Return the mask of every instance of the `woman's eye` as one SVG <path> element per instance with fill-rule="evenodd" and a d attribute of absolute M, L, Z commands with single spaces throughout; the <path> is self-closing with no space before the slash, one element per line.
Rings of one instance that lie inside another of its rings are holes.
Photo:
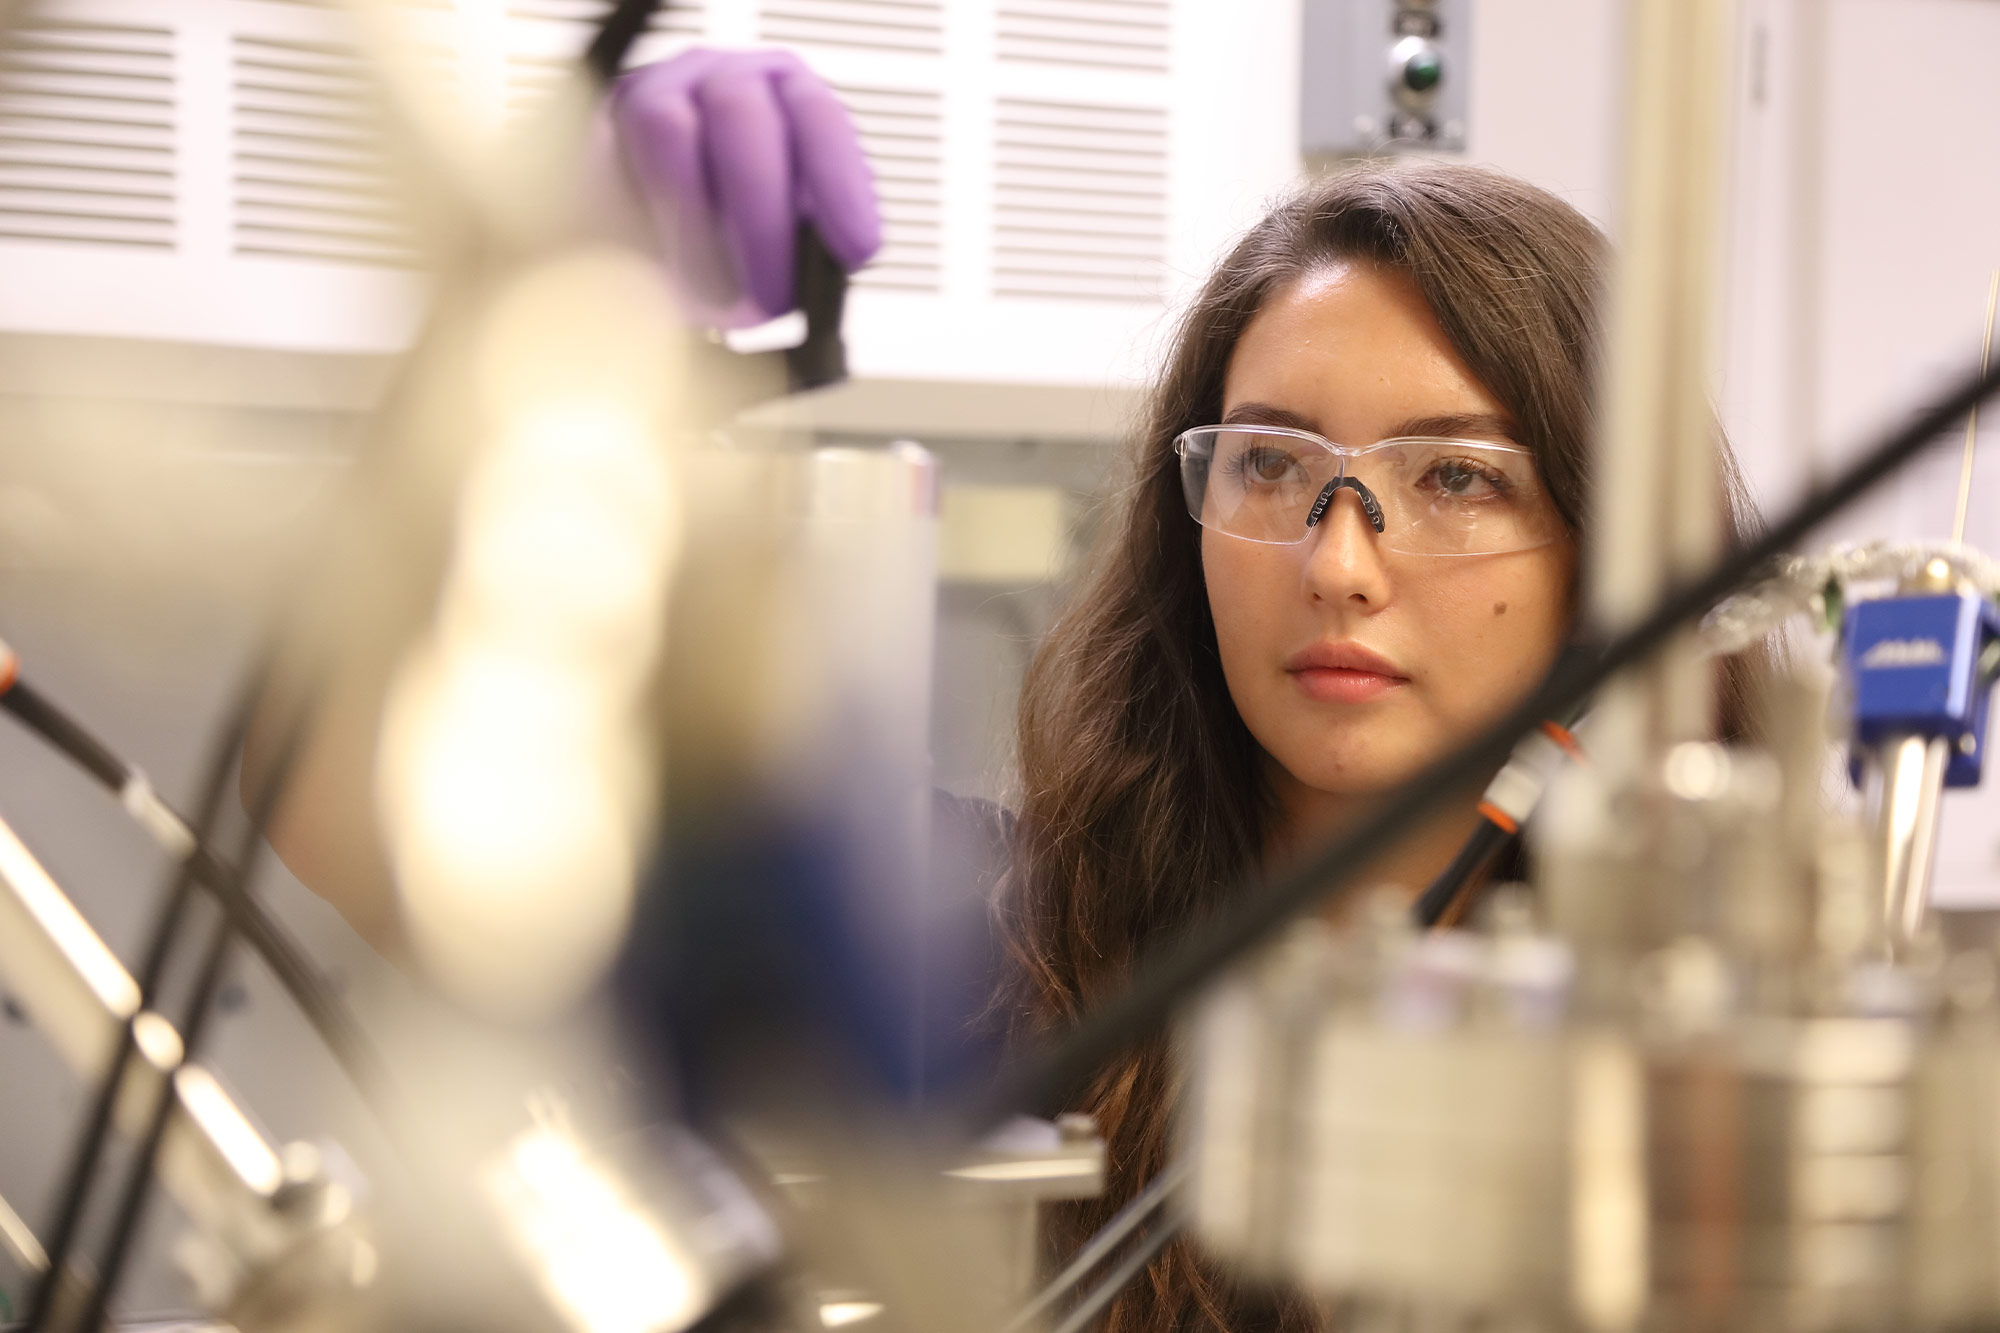
<path fill-rule="evenodd" d="M 1464 499 L 1483 499 L 1495 497 L 1506 490 L 1506 479 L 1490 469 L 1466 460 L 1445 460 L 1435 463 L 1423 480 L 1426 487 L 1448 497 Z"/>
<path fill-rule="evenodd" d="M 1284 480 L 1293 469 L 1294 459 L 1290 454 L 1280 450 L 1265 448 L 1246 450 L 1239 463 L 1240 472 L 1254 480 L 1266 483 L 1273 483 Z"/>

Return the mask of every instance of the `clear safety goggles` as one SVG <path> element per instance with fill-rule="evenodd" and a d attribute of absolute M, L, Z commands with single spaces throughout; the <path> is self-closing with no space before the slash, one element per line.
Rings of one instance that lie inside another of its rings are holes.
<path fill-rule="evenodd" d="M 1189 513 L 1203 527 L 1254 542 L 1289 545 L 1304 542 L 1346 490 L 1354 491 L 1363 514 L 1388 550 L 1419 555 L 1490 555 L 1532 549 L 1555 541 L 1563 530 L 1531 454 L 1520 446 L 1441 437 L 1398 437 L 1357 448 L 1339 445 L 1311 432 L 1276 426 L 1206 426 L 1183 432 L 1175 441 Z"/>

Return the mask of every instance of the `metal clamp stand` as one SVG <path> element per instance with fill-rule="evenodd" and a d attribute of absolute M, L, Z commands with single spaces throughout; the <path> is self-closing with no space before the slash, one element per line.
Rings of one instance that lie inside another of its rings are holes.
<path fill-rule="evenodd" d="M 287 1256 L 312 1251 L 321 1274 L 354 1294 L 369 1284 L 376 1263 L 371 1244 L 353 1227 L 351 1192 L 316 1177 L 317 1153 L 278 1150 L 267 1142 L 211 1073 L 185 1060 L 181 1035 L 163 1016 L 139 1010 L 139 986 L 11 829 L 0 821 L 0 974 L 66 1062 L 86 1080 L 100 1077 L 113 1056 L 120 1029 L 128 1022 L 139 1035 L 139 1055 L 117 1099 L 116 1118 L 127 1130 L 140 1130 L 163 1081 L 172 1109 L 159 1160 L 159 1177 L 211 1244 L 205 1263 L 214 1306 L 226 1310 L 251 1289 L 270 1301 L 269 1276 Z M 47 1265 L 39 1244 L 24 1226 L 8 1245 L 30 1268 Z M 75 1293 L 56 1287 L 54 1319 L 61 1323 Z M 297 1205 L 308 1194 L 318 1201 L 311 1208 Z"/>
<path fill-rule="evenodd" d="M 1843 661 L 1852 692 L 1854 717 L 1852 773 L 1857 785 L 1868 784 L 1874 792 L 1884 917 L 1892 949 L 1904 949 L 1919 936 L 1928 915 L 1930 879 L 1942 790 L 1977 786 L 1982 775 L 1984 734 L 1989 693 L 2000 658 L 2000 610 L 1978 591 L 1960 583 L 1944 560 L 1932 560 L 1894 596 L 1861 602 L 1848 610 L 1843 631 Z"/>

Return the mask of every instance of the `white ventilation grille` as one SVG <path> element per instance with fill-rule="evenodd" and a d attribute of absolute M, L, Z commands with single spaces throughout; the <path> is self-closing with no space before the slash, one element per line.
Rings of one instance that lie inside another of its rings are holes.
<path fill-rule="evenodd" d="M 371 112 L 359 57 L 353 48 L 337 43 L 283 40 L 237 34 L 232 40 L 233 198 L 232 244 L 235 253 L 399 266 L 415 263 L 410 231 L 398 208 L 380 126 Z"/>
<path fill-rule="evenodd" d="M 1169 70 L 1169 0 L 1000 0 L 996 14 L 997 52 L 1002 61 L 1085 66 L 1163 74 Z"/>
<path fill-rule="evenodd" d="M 1113 107 L 1062 102 L 1003 99 L 997 105 L 995 146 L 994 287 L 995 295 L 1120 300 L 1157 300 L 1162 292 L 1167 238 L 1168 143 L 1165 111 L 1157 108 Z"/>
<path fill-rule="evenodd" d="M 0 237 L 171 250 L 176 241 L 175 88 L 171 31 L 161 27 L 44 19 L 24 22 L 0 37 Z"/>
<path fill-rule="evenodd" d="M 759 13 L 758 35 L 761 40 L 905 54 L 938 55 L 943 53 L 943 0 L 764 0 Z"/>
<path fill-rule="evenodd" d="M 875 176 L 884 224 L 884 245 L 876 259 L 855 276 L 859 286 L 924 291 L 939 291 L 941 276 L 942 192 L 942 98 L 934 92 L 841 86 L 837 91 L 854 119 Z"/>

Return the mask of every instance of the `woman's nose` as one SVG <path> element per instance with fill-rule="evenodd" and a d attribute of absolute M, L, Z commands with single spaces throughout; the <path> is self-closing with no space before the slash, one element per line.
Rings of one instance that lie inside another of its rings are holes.
<path fill-rule="evenodd" d="M 1305 591 L 1316 602 L 1355 602 L 1376 608 L 1388 602 L 1389 579 L 1381 558 L 1380 538 L 1358 492 L 1344 487 L 1336 492 L 1306 542 L 1308 556 L 1305 568 Z"/>

